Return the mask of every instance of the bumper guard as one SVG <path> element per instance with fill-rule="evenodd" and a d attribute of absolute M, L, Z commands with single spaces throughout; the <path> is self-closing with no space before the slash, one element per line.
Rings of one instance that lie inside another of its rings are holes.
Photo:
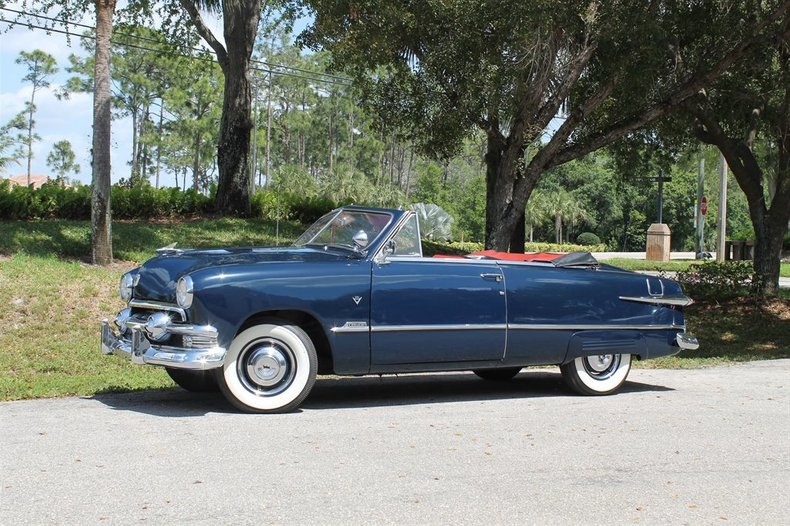
<path fill-rule="evenodd" d="M 108 320 L 104 319 L 101 323 L 101 349 L 103 354 L 123 356 L 138 365 L 156 365 L 182 369 L 203 370 L 222 367 L 226 351 L 223 347 L 203 348 L 186 348 L 152 344 L 145 335 L 141 327 L 130 327 L 131 339 L 124 338 L 113 328 Z"/>

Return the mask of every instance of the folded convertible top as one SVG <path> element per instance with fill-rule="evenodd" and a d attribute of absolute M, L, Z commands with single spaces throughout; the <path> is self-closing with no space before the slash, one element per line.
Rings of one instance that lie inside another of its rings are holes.
<path fill-rule="evenodd" d="M 550 263 L 557 267 L 577 267 L 598 266 L 599 262 L 594 258 L 590 252 L 554 253 L 541 252 L 537 253 L 516 253 L 500 252 L 492 250 L 485 250 L 470 254 L 465 258 L 482 259 L 490 259 L 504 261 L 535 262 Z M 461 258 L 465 256 L 447 256 L 437 255 L 433 257 L 446 258 Z"/>

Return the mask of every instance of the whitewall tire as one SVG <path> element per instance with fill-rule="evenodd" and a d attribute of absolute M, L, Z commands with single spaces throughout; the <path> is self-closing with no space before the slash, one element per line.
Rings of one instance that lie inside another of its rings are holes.
<path fill-rule="evenodd" d="M 585 395 L 604 395 L 613 393 L 624 383 L 629 373 L 631 365 L 631 354 L 608 354 L 582 357 L 577 358 L 570 362 L 561 366 L 562 376 L 568 386 L 577 393 Z"/>
<path fill-rule="evenodd" d="M 299 327 L 284 321 L 272 319 L 244 330 L 234 338 L 226 355 L 225 362 L 218 375 L 218 383 L 221 391 L 234 406 L 246 412 L 267 413 L 287 412 L 296 409 L 308 395 L 314 384 L 317 372 L 317 358 L 314 346 L 308 335 Z"/>

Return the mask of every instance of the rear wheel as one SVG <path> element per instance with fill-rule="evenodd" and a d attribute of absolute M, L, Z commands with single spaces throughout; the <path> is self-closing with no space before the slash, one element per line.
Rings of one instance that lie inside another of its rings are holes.
<path fill-rule="evenodd" d="M 472 371 L 480 378 L 491 381 L 506 381 L 510 380 L 520 372 L 521 368 L 519 367 L 514 367 L 510 368 L 482 369 Z"/>
<path fill-rule="evenodd" d="M 171 368 L 165 368 L 166 372 L 175 383 L 185 390 L 192 392 L 216 392 L 218 388 L 217 382 L 213 371 L 209 370 L 201 370 L 197 371 Z"/>
<path fill-rule="evenodd" d="M 568 386 L 579 394 L 588 395 L 605 395 L 615 392 L 624 382 L 629 373 L 631 364 L 631 354 L 608 354 L 580 357 L 570 362 L 560 366 L 563 378 Z"/>
<path fill-rule="evenodd" d="M 279 320 L 272 319 L 247 329 L 237 335 L 231 344 L 218 380 L 220 390 L 233 405 L 246 412 L 269 413 L 287 412 L 296 409 L 308 395 L 314 384 L 317 372 L 317 358 L 314 346 L 308 335 L 298 326 Z"/>

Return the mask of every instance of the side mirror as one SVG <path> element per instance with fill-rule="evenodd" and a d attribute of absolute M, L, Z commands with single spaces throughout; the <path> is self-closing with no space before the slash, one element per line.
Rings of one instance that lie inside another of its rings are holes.
<path fill-rule="evenodd" d="M 363 249 L 367 247 L 369 241 L 366 233 L 364 230 L 360 230 L 353 236 L 352 240 L 357 249 Z"/>
<path fill-rule="evenodd" d="M 396 243 L 395 239 L 391 239 L 382 247 L 382 255 L 384 259 L 394 254 L 396 250 Z"/>

